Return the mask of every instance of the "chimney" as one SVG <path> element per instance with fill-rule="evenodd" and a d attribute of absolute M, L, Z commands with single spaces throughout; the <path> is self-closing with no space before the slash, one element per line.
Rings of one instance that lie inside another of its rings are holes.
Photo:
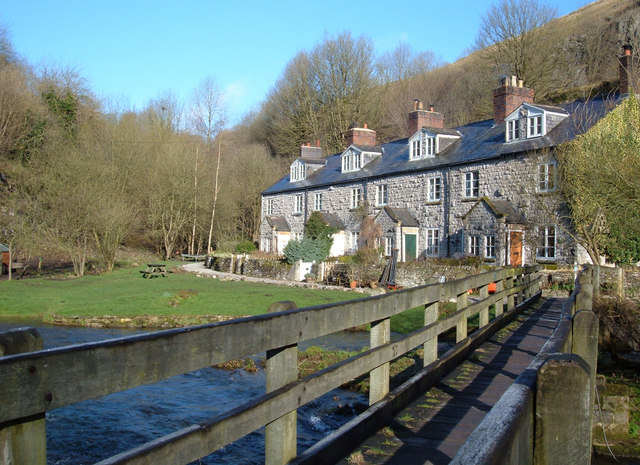
<path fill-rule="evenodd" d="M 318 140 L 315 147 L 310 145 L 312 143 L 306 143 L 301 146 L 300 155 L 301 158 L 310 159 L 322 158 L 322 149 Z"/>
<path fill-rule="evenodd" d="M 414 102 L 414 110 L 408 114 L 408 137 L 410 137 L 423 127 L 429 127 L 443 129 L 444 127 L 444 114 L 434 111 L 434 105 L 430 103 L 428 111 L 423 109 L 422 101 L 416 99 Z"/>
<path fill-rule="evenodd" d="M 619 94 L 628 94 L 630 90 L 630 87 L 633 74 L 633 58 L 632 54 L 633 50 L 631 45 L 627 44 L 623 46 L 623 55 L 619 59 Z"/>
<path fill-rule="evenodd" d="M 501 79 L 500 87 L 493 91 L 494 125 L 503 123 L 506 117 L 516 109 L 523 103 L 533 103 L 534 99 L 534 90 L 529 88 L 523 87 L 523 81 L 518 79 L 514 76 L 506 76 Z"/>
<path fill-rule="evenodd" d="M 376 146 L 376 132 L 368 128 L 366 123 L 363 128 L 357 127 L 357 123 L 354 123 L 352 127 L 344 135 L 346 147 L 349 147 L 350 145 L 363 146 Z"/>

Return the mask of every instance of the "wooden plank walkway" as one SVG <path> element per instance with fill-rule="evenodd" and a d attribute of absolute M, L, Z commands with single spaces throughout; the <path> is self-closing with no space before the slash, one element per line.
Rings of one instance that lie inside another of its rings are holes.
<path fill-rule="evenodd" d="M 357 463 L 362 464 L 448 464 L 464 442 L 506 390 L 525 369 L 538 353 L 557 325 L 565 299 L 559 298 L 542 299 L 482 345 L 466 360 L 440 382 L 397 415 L 389 424 L 367 440 L 357 450 L 364 456 L 364 462 L 344 459 L 341 464 Z"/>

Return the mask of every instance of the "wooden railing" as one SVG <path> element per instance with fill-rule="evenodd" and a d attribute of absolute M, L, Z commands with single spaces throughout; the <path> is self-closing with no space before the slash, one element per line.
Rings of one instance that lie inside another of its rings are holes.
<path fill-rule="evenodd" d="M 128 389 L 231 360 L 266 352 L 266 394 L 248 404 L 107 459 L 99 464 L 185 464 L 205 456 L 261 427 L 266 425 L 266 463 L 284 464 L 296 456 L 296 409 L 350 380 L 370 373 L 370 404 L 377 403 L 389 393 L 389 363 L 394 359 L 420 346 L 424 346 L 424 366 L 436 365 L 438 336 L 455 328 L 457 343 L 468 339 L 468 319 L 477 315 L 481 332 L 539 291 L 538 267 L 500 269 L 440 284 L 433 284 L 354 301 L 290 310 L 213 324 L 170 330 L 118 339 L 0 357 L 0 448 L 13 463 L 45 464 L 46 460 L 42 452 L 45 448 L 44 413 L 49 410 Z M 371 324 L 371 349 L 302 379 L 297 378 L 297 346 L 300 342 L 366 324 Z M 424 307 L 424 327 L 390 343 L 390 317 L 416 307 Z M 30 344 L 17 344 L 8 337 L 5 342 L 9 354 L 38 349 L 37 340 Z M 440 302 L 457 301 L 457 312 L 438 320 Z M 33 340 L 33 331 L 14 332 L 12 338 Z M 467 295 L 470 289 L 478 290 L 478 301 L 470 302 Z M 490 325 L 490 306 L 495 306 L 495 315 Z M 489 294 L 489 286 L 494 282 L 496 293 Z"/>
<path fill-rule="evenodd" d="M 519 376 L 472 434 L 449 465 L 485 465 L 494 464 L 517 465 L 538 464 L 579 465 L 591 463 L 593 406 L 595 393 L 595 379 L 598 349 L 598 319 L 592 309 L 593 294 L 592 269 L 588 267 L 579 274 L 574 291 L 563 307 L 559 321 L 552 336 L 524 373 Z"/>

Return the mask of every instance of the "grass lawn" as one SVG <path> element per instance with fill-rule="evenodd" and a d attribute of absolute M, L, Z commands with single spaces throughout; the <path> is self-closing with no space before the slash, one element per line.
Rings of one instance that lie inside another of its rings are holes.
<path fill-rule="evenodd" d="M 33 318 L 44 319 L 53 314 L 64 316 L 79 316 L 86 317 L 108 315 L 127 317 L 142 315 L 232 315 L 237 316 L 263 314 L 274 301 L 294 300 L 299 307 L 311 306 L 363 297 L 363 294 L 340 291 L 332 291 L 244 282 L 224 281 L 217 279 L 198 277 L 194 274 L 180 271 L 174 264 L 169 264 L 167 269 L 176 271 L 165 278 L 143 279 L 139 271 L 142 267 L 120 269 L 100 275 L 69 279 L 44 278 L 26 279 L 0 282 L 0 318 Z"/>

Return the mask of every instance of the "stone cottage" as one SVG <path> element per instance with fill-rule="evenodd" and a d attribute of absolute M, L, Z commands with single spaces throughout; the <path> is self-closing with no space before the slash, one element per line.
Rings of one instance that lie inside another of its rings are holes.
<path fill-rule="evenodd" d="M 554 150 L 587 130 L 618 104 L 628 92 L 628 61 L 622 58 L 620 68 L 621 84 L 618 94 L 609 98 L 597 98 L 552 106 L 535 103 L 534 92 L 515 77 L 504 77 L 493 93 L 493 118 L 454 128 L 445 128 L 445 117 L 431 106 L 426 111 L 417 99 L 407 121 L 407 138 L 378 145 L 375 131 L 367 127 L 353 127 L 345 135 L 345 151 L 322 158 L 321 147 L 303 146 L 299 158 L 293 162 L 289 174 L 262 192 L 261 250 L 281 254 L 288 240 L 302 238 L 306 220 L 312 211 L 319 211 L 338 231 L 334 236 L 333 256 L 354 253 L 360 245 L 360 226 L 364 215 L 375 218 L 382 232 L 379 245 L 387 256 L 396 248 L 400 262 L 432 257 L 478 256 L 489 264 L 514 266 L 536 263 L 571 264 L 586 261 L 586 255 L 568 234 L 569 222 L 565 206 L 553 195 L 557 187 Z"/>

